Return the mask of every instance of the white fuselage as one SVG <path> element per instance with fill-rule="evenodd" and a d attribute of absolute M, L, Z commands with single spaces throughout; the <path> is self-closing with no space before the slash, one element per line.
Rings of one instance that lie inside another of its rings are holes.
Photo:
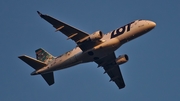
<path fill-rule="evenodd" d="M 93 47 L 93 48 L 88 50 L 84 52 L 78 47 L 75 47 L 73 50 L 69 51 L 62 55 L 56 58 L 48 64 L 49 65 L 45 67 L 36 71 L 36 73 L 41 74 L 58 70 L 67 68 L 78 64 L 81 63 L 91 62 L 106 56 L 111 53 L 118 49 L 121 45 L 135 38 L 144 34 L 154 28 L 156 24 L 154 22 L 147 20 L 137 20 L 135 21 L 130 23 L 113 31 L 106 34 L 105 33 L 102 39 L 101 38 L 102 43 L 98 45 Z"/>

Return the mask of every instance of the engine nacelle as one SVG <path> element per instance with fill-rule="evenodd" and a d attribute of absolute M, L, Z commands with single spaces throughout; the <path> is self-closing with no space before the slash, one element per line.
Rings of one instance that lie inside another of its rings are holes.
<path fill-rule="evenodd" d="M 95 41 L 99 40 L 103 37 L 103 33 L 100 31 L 96 31 L 96 32 L 92 34 L 89 36 L 90 40 Z"/>
<path fill-rule="evenodd" d="M 119 65 L 126 63 L 129 59 L 127 55 L 125 53 L 124 55 L 120 55 L 116 60 L 116 64 Z"/>

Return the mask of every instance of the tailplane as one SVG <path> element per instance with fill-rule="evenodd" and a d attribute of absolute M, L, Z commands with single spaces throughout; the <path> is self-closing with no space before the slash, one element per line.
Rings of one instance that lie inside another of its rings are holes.
<path fill-rule="evenodd" d="M 32 73 L 30 74 L 32 74 L 38 70 L 44 68 L 42 67 L 46 67 L 48 64 L 48 63 L 52 61 L 55 57 L 50 54 L 41 48 L 40 48 L 35 51 L 36 53 L 36 58 L 38 59 L 35 59 L 26 55 L 21 56 L 17 57 L 19 58 L 30 66 L 36 70 L 36 71 L 35 71 Z M 53 84 L 54 84 L 54 76 L 53 72 L 51 72 L 49 73 L 41 74 L 41 75 L 48 84 L 49 86 Z"/>
<path fill-rule="evenodd" d="M 48 84 L 50 86 L 54 84 L 54 76 L 53 72 L 44 74 L 41 75 Z"/>
<path fill-rule="evenodd" d="M 17 57 L 19 58 L 30 66 L 36 70 L 38 70 L 46 66 L 47 66 L 47 64 L 41 61 L 35 59 L 26 55 L 21 56 Z"/>

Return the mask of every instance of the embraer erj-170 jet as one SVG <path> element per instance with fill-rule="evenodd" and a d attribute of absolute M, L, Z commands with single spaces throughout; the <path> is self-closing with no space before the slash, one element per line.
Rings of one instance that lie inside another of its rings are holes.
<path fill-rule="evenodd" d="M 54 77 L 53 72 L 59 70 L 71 67 L 72 66 L 82 63 L 91 62 L 95 61 L 94 62 L 98 64 L 98 67 L 103 67 L 105 71 L 106 72 L 103 72 L 108 74 L 110 78 L 110 81 L 114 81 L 118 87 L 120 89 L 125 87 L 125 85 L 119 66 L 120 65 L 127 62 L 128 61 L 128 57 L 126 54 L 116 57 L 114 51 L 116 51 L 121 45 L 146 33 L 153 29 L 156 25 L 156 23 L 152 21 L 146 20 L 137 20 L 130 23 L 110 32 L 104 35 L 101 31 L 97 31 L 92 34 L 87 33 L 77 29 L 48 15 L 41 14 L 39 11 L 37 11 L 40 17 L 42 18 L 48 22 L 53 25 L 53 27 L 57 29 L 55 30 L 61 32 L 68 37 L 66 38 L 68 39 L 72 39 L 77 45 L 77 47 L 76 47 L 70 51 L 69 51 L 64 54 L 57 57 L 55 57 L 50 54 L 41 48 L 35 51 L 36 55 L 36 59 L 33 58 L 26 55 L 19 56 L 19 58 L 36 70 L 30 74 L 32 75 L 36 75 L 40 74 L 45 80 L 49 85 L 55 84 L 54 83 Z"/>

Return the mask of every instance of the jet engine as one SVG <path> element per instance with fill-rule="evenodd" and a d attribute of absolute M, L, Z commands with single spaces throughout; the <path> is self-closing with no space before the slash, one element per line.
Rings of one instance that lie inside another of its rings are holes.
<path fill-rule="evenodd" d="M 116 60 L 117 65 L 119 65 L 123 64 L 127 62 L 129 58 L 128 57 L 125 53 L 124 55 L 120 55 Z"/>
<path fill-rule="evenodd" d="M 90 40 L 95 41 L 99 40 L 103 37 L 103 33 L 100 31 L 96 31 L 96 32 L 90 35 L 89 36 Z"/>

